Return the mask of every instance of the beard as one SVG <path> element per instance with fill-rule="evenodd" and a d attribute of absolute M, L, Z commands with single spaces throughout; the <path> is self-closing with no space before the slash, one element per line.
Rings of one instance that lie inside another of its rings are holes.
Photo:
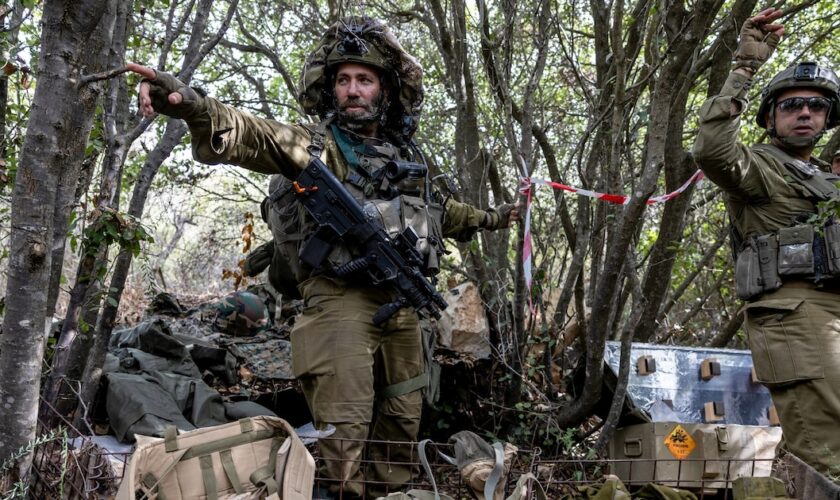
<path fill-rule="evenodd" d="M 386 106 L 384 104 L 384 93 L 380 92 L 376 98 L 368 104 L 361 99 L 349 99 L 342 105 L 338 107 L 338 123 L 348 130 L 355 132 L 363 132 L 373 123 L 379 122 L 383 119 Z M 345 110 L 349 107 L 359 107 L 364 108 L 360 111 L 349 112 Z"/>

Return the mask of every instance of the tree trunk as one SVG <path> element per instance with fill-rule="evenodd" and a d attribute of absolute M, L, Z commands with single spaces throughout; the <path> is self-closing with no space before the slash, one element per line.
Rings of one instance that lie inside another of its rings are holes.
<path fill-rule="evenodd" d="M 95 335 L 81 382 L 81 388 L 78 406 L 75 414 L 74 425 L 81 427 L 88 417 L 88 410 L 93 402 L 98 389 L 107 350 L 108 342 L 116 320 L 119 304 L 129 272 L 133 254 L 128 249 L 120 249 L 111 278 L 102 312 L 96 324 Z M 142 216 L 150 188 L 155 175 L 163 162 L 186 135 L 187 127 L 183 121 L 176 119 L 170 119 L 163 137 L 147 158 L 142 168 L 133 192 L 129 207 L 128 214 L 139 220 Z"/>
<path fill-rule="evenodd" d="M 630 367 L 632 363 L 631 351 L 634 334 L 638 329 L 638 322 L 645 307 L 643 303 L 647 300 L 639 284 L 635 269 L 636 259 L 632 249 L 628 254 L 625 273 L 630 283 L 630 288 L 634 299 L 631 313 L 621 331 L 620 338 L 620 354 L 619 371 L 612 401 L 609 412 L 594 448 L 597 454 L 602 454 L 615 432 L 624 404 L 629 378 Z"/>
<path fill-rule="evenodd" d="M 78 408 L 74 420 L 78 426 L 86 419 L 88 409 L 94 400 L 102 373 L 108 342 L 116 319 L 118 307 L 128 275 L 133 255 L 129 250 L 123 248 L 119 252 L 101 314 L 97 322 L 94 342 L 82 378 L 82 385 Z M 209 22 L 211 9 L 214 0 L 200 0 L 196 9 L 196 13 L 181 70 L 178 75 L 180 80 L 188 84 L 191 80 L 193 74 L 206 55 L 219 43 L 236 11 L 238 0 L 231 1 L 225 16 L 217 31 L 202 45 L 202 41 Z M 187 126 L 182 120 L 169 119 L 163 136 L 145 161 L 133 192 L 129 207 L 128 214 L 140 221 L 152 182 L 161 165 L 183 138 L 187 131 Z"/>
<path fill-rule="evenodd" d="M 711 340 L 708 345 L 715 348 L 723 348 L 727 346 L 741 327 L 744 318 L 743 314 L 735 313 L 719 332 Z"/>
<path fill-rule="evenodd" d="M 84 368 L 85 357 L 90 347 L 97 314 L 99 310 L 99 294 L 106 270 L 108 247 L 103 245 L 93 247 L 85 240 L 82 256 L 78 266 L 75 283 L 70 293 L 70 299 L 59 339 L 56 345 L 51 372 L 43 394 L 44 401 L 53 407 L 56 413 L 40 411 L 46 422 L 53 423 L 59 415 L 65 416 L 77 406 L 68 387 L 62 390 L 62 380 L 78 381 Z M 119 194 L 122 167 L 132 141 L 125 134 L 124 129 L 128 126 L 129 106 L 125 78 L 110 79 L 108 97 L 104 105 L 104 124 L 106 143 L 106 152 L 102 170 L 102 179 L 96 206 L 100 210 L 118 210 Z M 114 32 L 114 38 L 109 57 L 109 68 L 116 68 L 124 65 L 128 22 L 131 12 L 131 2 L 122 2 L 118 7 Z M 93 318 L 93 322 L 88 322 L 87 318 Z"/>
<path fill-rule="evenodd" d="M 63 244 L 63 237 L 56 238 L 56 221 L 64 207 L 57 207 L 59 190 L 68 184 L 75 188 L 76 180 L 93 120 L 95 106 L 100 92 L 97 85 L 77 87 L 75 83 L 82 74 L 101 71 L 105 59 L 103 49 L 111 44 L 116 0 L 50 0 L 44 5 L 40 68 L 28 127 L 21 153 L 12 201 L 10 255 L 7 289 L 7 302 L 0 351 L 0 400 L 5 401 L 0 411 L 0 461 L 5 459 L 35 436 L 43 349 L 52 306 L 49 301 L 50 274 L 53 268 L 53 249 Z M 27 473 L 28 466 L 25 460 L 18 469 L 23 476 Z"/>

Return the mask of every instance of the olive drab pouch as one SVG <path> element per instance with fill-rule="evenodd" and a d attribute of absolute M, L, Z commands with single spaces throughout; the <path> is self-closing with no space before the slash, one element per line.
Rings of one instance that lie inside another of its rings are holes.
<path fill-rule="evenodd" d="M 401 210 L 404 227 L 413 227 L 418 235 L 417 249 L 424 258 L 423 269 L 424 275 L 433 276 L 439 273 L 439 265 L 438 257 L 443 248 L 438 248 L 440 239 L 436 236 L 440 234 L 441 218 L 437 218 L 438 213 L 442 217 L 442 209 L 438 212 L 433 209 L 428 209 L 425 201 L 419 197 L 405 196 L 400 197 L 402 205 Z"/>
<path fill-rule="evenodd" d="M 301 298 L 297 289 L 298 283 L 304 279 L 306 274 L 303 269 L 299 257 L 299 253 L 304 236 L 303 225 L 303 207 L 296 201 L 292 181 L 280 175 L 273 175 L 269 185 L 270 193 L 261 206 L 262 215 L 271 230 L 274 247 L 271 257 L 268 276 L 272 286 L 286 297 L 293 299 Z"/>
<path fill-rule="evenodd" d="M 315 462 L 294 430 L 285 420 L 275 417 L 262 416 L 248 418 L 219 426 L 203 428 L 177 435 L 175 427 L 170 427 L 163 439 L 139 436 L 137 448 L 131 457 L 115 500 L 154 499 L 173 500 L 235 499 L 240 500 L 308 500 L 312 498 Z"/>
<path fill-rule="evenodd" d="M 813 251 L 814 227 L 808 224 L 803 224 L 780 229 L 778 233 L 779 246 L 778 255 L 778 269 L 780 275 L 813 275 L 815 270 L 814 265 L 815 260 Z"/>
<path fill-rule="evenodd" d="M 829 275 L 836 276 L 840 275 L 840 224 L 834 223 L 826 226 L 825 225 L 823 237 L 825 241 L 826 257 Z"/>
<path fill-rule="evenodd" d="M 414 230 L 418 238 L 416 245 L 418 252 L 423 256 L 424 262 L 420 263 L 421 269 L 426 276 L 434 276 L 439 270 L 439 254 L 442 253 L 440 233 L 443 210 L 441 206 L 431 203 L 427 204 L 422 198 L 405 195 L 401 195 L 390 200 L 378 199 L 367 200 L 364 209 L 367 216 L 379 221 L 389 236 L 394 238 L 409 226 Z"/>
<path fill-rule="evenodd" d="M 824 378 L 824 365 L 822 344 L 814 339 L 819 335 L 818 328 L 814 323 L 820 323 L 811 316 L 815 313 L 808 309 L 806 301 L 800 298 L 763 299 L 746 305 L 743 309 L 745 316 L 745 326 L 752 355 L 753 363 L 758 381 L 772 388 L 807 380 Z"/>
<path fill-rule="evenodd" d="M 437 336 L 436 329 L 432 327 L 428 320 L 421 319 L 420 324 L 423 346 L 423 354 L 425 366 L 425 373 L 428 374 L 428 381 L 423 391 L 423 398 L 425 403 L 429 406 L 433 407 L 439 399 L 440 393 L 440 386 L 442 367 L 435 357 L 435 346 L 437 342 Z"/>
<path fill-rule="evenodd" d="M 776 290 L 781 287 L 782 283 L 778 267 L 778 238 L 773 234 L 757 236 L 755 239 L 759 261 L 759 269 L 764 293 Z"/>
<path fill-rule="evenodd" d="M 758 247 L 753 239 L 746 241 L 744 246 L 738 254 L 736 261 L 735 271 L 736 293 L 739 298 L 743 300 L 749 300 L 760 295 L 764 290 L 760 267 Z"/>

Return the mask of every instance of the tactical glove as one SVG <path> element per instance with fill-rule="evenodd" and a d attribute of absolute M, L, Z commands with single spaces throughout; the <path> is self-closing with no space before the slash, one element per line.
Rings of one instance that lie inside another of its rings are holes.
<path fill-rule="evenodd" d="M 780 42 L 780 36 L 772 32 L 766 33 L 762 31 L 761 27 L 750 19 L 747 19 L 742 26 L 739 37 L 739 45 L 734 55 L 735 59 L 735 68 L 747 68 L 755 72 L 768 60 Z"/>
<path fill-rule="evenodd" d="M 517 205 L 508 203 L 487 210 L 481 223 L 481 227 L 488 230 L 493 230 L 506 228 L 510 226 L 511 215 L 516 206 Z"/>
<path fill-rule="evenodd" d="M 144 79 L 150 84 L 149 95 L 155 111 L 170 117 L 188 120 L 193 117 L 198 115 L 206 110 L 206 105 L 204 99 L 204 92 L 188 86 L 171 74 L 165 72 L 157 71 L 154 80 Z M 174 92 L 179 92 L 183 97 L 182 103 L 177 104 L 169 103 L 168 96 Z"/>

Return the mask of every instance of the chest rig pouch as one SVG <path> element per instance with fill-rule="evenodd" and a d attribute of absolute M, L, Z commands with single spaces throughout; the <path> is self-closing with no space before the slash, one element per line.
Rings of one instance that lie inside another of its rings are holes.
<path fill-rule="evenodd" d="M 343 183 L 352 196 L 361 204 L 367 217 L 379 223 L 392 238 L 407 231 L 417 235 L 416 248 L 422 257 L 421 272 L 427 276 L 435 276 L 439 271 L 439 258 L 444 250 L 442 232 L 443 206 L 433 201 L 427 164 L 415 144 L 410 145 L 422 162 L 414 162 L 402 158 L 401 151 L 390 144 L 375 146 L 351 140 L 336 125 L 330 124 L 332 135 L 348 167 L 348 174 Z M 357 250 L 338 243 L 327 258 L 328 271 L 343 273 L 348 269 L 347 265 L 359 256 Z M 317 139 L 317 129 L 313 134 L 313 144 L 310 148 L 321 146 L 314 150 L 317 156 L 323 148 L 324 135 Z"/>
<path fill-rule="evenodd" d="M 750 301 L 762 294 L 776 290 L 782 286 L 782 277 L 792 277 L 811 280 L 816 283 L 829 278 L 840 276 L 840 226 L 832 217 L 824 227 L 817 227 L 805 221 L 812 214 L 803 214 L 789 227 L 780 228 L 777 232 L 750 237 L 744 242 L 736 260 L 736 292 L 739 298 Z M 794 187 L 803 197 L 816 203 L 827 200 L 838 194 L 837 182 L 840 182 L 840 177 L 820 170 L 811 164 L 794 158 L 773 146 L 763 145 L 755 148 L 766 151 L 783 163 L 786 176 Z"/>

